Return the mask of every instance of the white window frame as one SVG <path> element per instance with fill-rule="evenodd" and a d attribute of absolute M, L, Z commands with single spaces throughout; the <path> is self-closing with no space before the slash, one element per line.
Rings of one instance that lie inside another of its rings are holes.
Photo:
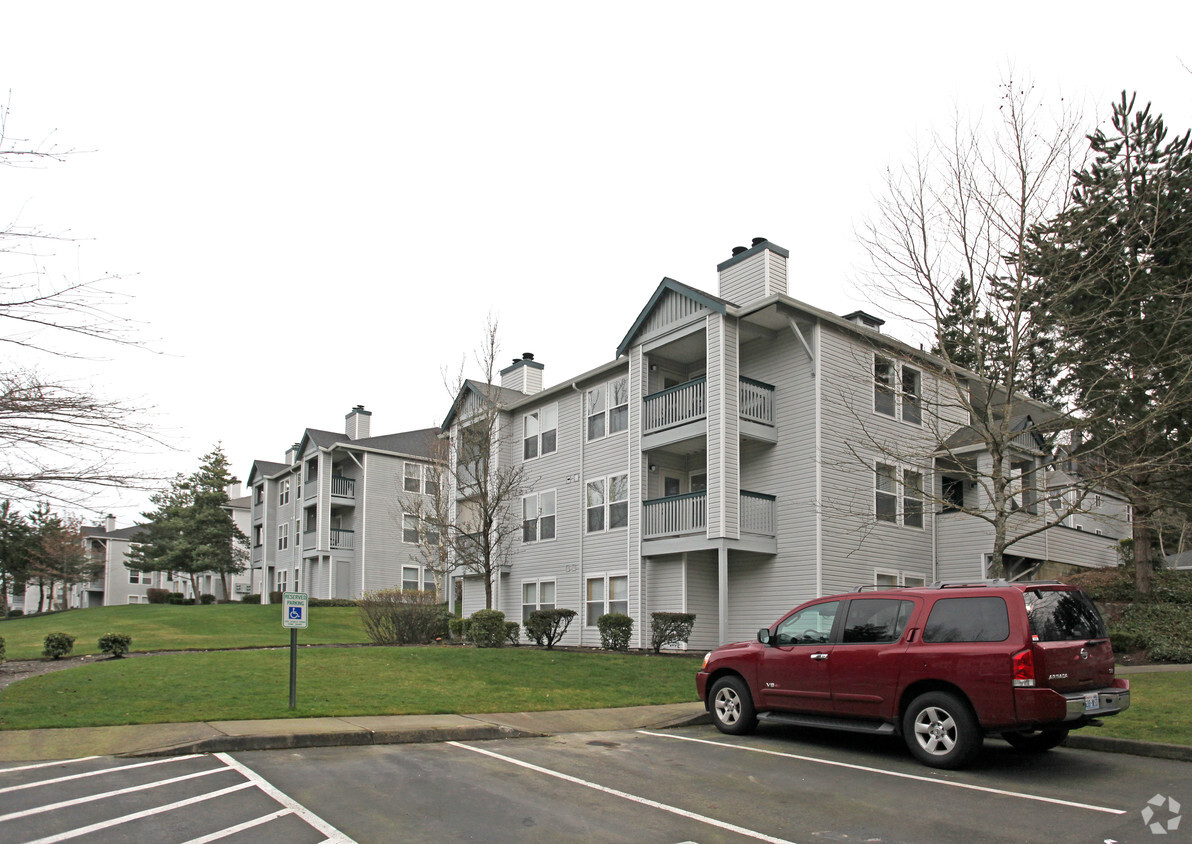
<path fill-rule="evenodd" d="M 874 352 L 872 359 L 872 365 L 870 370 L 872 410 L 874 414 L 897 420 L 916 427 L 921 427 L 923 423 L 923 370 L 902 362 L 893 357 Z M 889 413 L 879 408 L 879 398 L 881 394 L 888 395 L 890 409 Z M 879 380 L 877 367 L 882 364 L 888 367 L 889 381 Z M 919 419 L 907 418 L 911 415 L 917 415 Z M 913 389 L 908 391 L 908 384 L 912 384 Z M 911 406 L 917 409 L 910 412 Z"/>
<path fill-rule="evenodd" d="M 129 569 L 129 584 L 140 584 L 141 580 L 140 581 L 141 571 L 134 569 Z M 146 578 L 145 582 L 149 583 L 148 572 L 146 572 Z"/>
<path fill-rule="evenodd" d="M 628 374 L 594 386 L 585 391 L 584 405 L 585 409 L 585 437 L 590 442 L 628 431 L 629 384 Z M 614 392 L 623 384 L 623 400 L 614 405 Z M 593 420 L 600 418 L 600 433 L 593 434 Z M 599 396 L 600 407 L 596 412 L 592 410 L 594 395 Z M 614 413 L 619 426 L 613 431 Z"/>
<path fill-rule="evenodd" d="M 402 513 L 402 543 L 415 545 L 419 544 L 419 538 L 421 531 L 421 521 L 417 513 Z M 412 520 L 414 524 L 412 528 L 407 525 L 407 520 Z M 412 529 L 414 539 L 409 539 L 408 535 Z"/>
<path fill-rule="evenodd" d="M 288 531 L 289 523 L 287 521 L 279 524 L 277 530 L 277 548 L 279 551 L 288 549 Z"/>
<path fill-rule="evenodd" d="M 417 493 L 421 493 L 423 488 L 422 471 L 422 464 L 406 461 L 403 465 L 403 491 Z M 410 483 L 413 480 L 413 487 L 411 490 Z"/>
<path fill-rule="evenodd" d="M 628 528 L 628 521 L 630 493 L 627 473 L 616 474 L 585 482 L 585 517 L 584 524 L 586 533 L 597 533 Z M 624 522 L 613 527 L 612 521 L 614 507 L 619 511 L 624 508 Z M 600 499 L 599 503 L 592 504 L 592 488 L 598 485 Z M 592 517 L 598 509 L 600 513 L 600 527 L 592 528 Z M 623 497 L 613 498 L 616 486 L 622 486 L 624 492 Z"/>
<path fill-rule="evenodd" d="M 555 541 L 557 534 L 557 489 L 548 489 L 522 496 L 522 517 L 523 529 L 522 540 L 524 544 Z M 546 536 L 545 519 L 549 519 L 550 535 Z M 529 527 L 529 522 L 533 522 L 532 533 Z"/>
<path fill-rule="evenodd" d="M 927 578 L 921 574 L 884 568 L 874 569 L 874 585 L 892 588 L 917 588 L 927 585 Z M 892 578 L 893 583 L 881 583 L 880 577 Z"/>
<path fill-rule="evenodd" d="M 588 628 L 596 628 L 598 618 L 602 615 L 612 612 L 621 612 L 628 615 L 629 603 L 629 595 L 628 572 L 623 573 L 606 573 L 587 576 L 584 582 L 584 626 Z M 612 581 L 624 581 L 624 598 L 612 599 Z M 591 585 L 597 582 L 601 584 L 601 599 L 591 600 Z M 598 607 L 600 612 L 593 612 Z M 618 606 L 614 608 L 614 604 L 623 606 Z"/>
<path fill-rule="evenodd" d="M 558 436 L 558 403 L 546 405 L 526 414 L 523 418 L 523 461 L 530 461 L 556 452 Z"/>
<path fill-rule="evenodd" d="M 284 506 L 289 503 L 291 488 L 290 479 L 286 478 L 279 482 L 278 502 L 278 506 Z"/>
<path fill-rule="evenodd" d="M 926 491 L 930 480 L 930 475 L 924 468 L 895 462 L 883 462 L 879 460 L 874 463 L 872 471 L 873 485 L 874 521 L 915 530 L 925 530 L 927 525 Z M 878 495 L 893 499 L 894 508 L 890 519 L 879 516 Z M 907 501 L 919 501 L 920 524 L 906 523 Z M 919 482 L 918 495 L 907 495 L 909 488 L 907 481 L 910 474 L 918 476 Z M 891 490 L 880 489 L 879 481 L 883 477 L 889 477 L 893 485 Z M 888 476 L 881 471 L 883 468 L 891 470 Z"/>
<path fill-rule="evenodd" d="M 401 592 L 412 591 L 420 591 L 422 583 L 421 572 L 421 567 L 417 565 L 403 565 L 401 571 Z M 410 589 L 407 588 L 407 583 L 412 581 L 406 576 L 409 571 L 413 572 L 412 582 L 414 583 L 414 588 Z"/>
<path fill-rule="evenodd" d="M 557 583 L 553 578 L 522 581 L 521 599 L 522 615 L 522 624 L 526 622 L 531 612 L 542 609 L 554 609 L 557 605 Z M 552 600 L 544 601 L 544 586 L 550 586 Z M 527 602 L 527 587 L 533 587 L 533 602 Z"/>

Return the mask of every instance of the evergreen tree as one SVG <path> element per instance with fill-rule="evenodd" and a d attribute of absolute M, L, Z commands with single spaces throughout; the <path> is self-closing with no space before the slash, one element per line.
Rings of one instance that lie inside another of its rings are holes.
<path fill-rule="evenodd" d="M 177 475 L 168 488 L 157 493 L 151 499 L 156 509 L 143 515 L 147 521 L 143 532 L 130 552 L 129 567 L 143 571 L 175 571 L 184 573 L 190 578 L 194 594 L 200 595 L 198 574 L 209 572 L 219 574 L 225 597 L 230 594 L 227 576 L 244 571 L 247 555 L 247 538 L 238 528 L 225 508 L 229 501 L 227 488 L 238 481 L 230 472 L 229 464 L 221 446 L 217 446 L 203 457 L 199 469 L 190 476 Z"/>
<path fill-rule="evenodd" d="M 0 602 L 3 602 L 3 616 L 8 614 L 8 595 L 10 591 L 14 592 L 23 591 L 30 572 L 31 562 L 31 545 L 29 524 L 21 514 L 12 506 L 10 501 L 6 500 L 0 503 Z"/>
<path fill-rule="evenodd" d="M 1059 340 L 1056 361 L 1062 370 L 1061 386 L 1088 430 L 1079 456 L 1103 472 L 1106 483 L 1126 496 L 1134 506 L 1134 547 L 1138 591 L 1149 593 L 1156 514 L 1185 487 L 1192 474 L 1192 149 L 1189 132 L 1170 140 L 1163 119 L 1124 93 L 1113 109 L 1110 131 L 1099 130 L 1088 138 L 1095 160 L 1077 176 L 1070 206 L 1053 221 L 1035 231 L 1025 257 L 1032 273 L 1041 278 L 1039 306 L 1046 314 Z"/>

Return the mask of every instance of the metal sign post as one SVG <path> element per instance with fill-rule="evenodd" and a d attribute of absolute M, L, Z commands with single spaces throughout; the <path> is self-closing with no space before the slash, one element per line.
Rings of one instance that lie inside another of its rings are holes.
<path fill-rule="evenodd" d="M 284 592 L 282 597 L 283 617 L 283 629 L 290 628 L 290 665 L 289 688 L 289 707 L 292 711 L 296 706 L 297 643 L 297 630 L 308 628 L 309 618 L 308 593 Z"/>

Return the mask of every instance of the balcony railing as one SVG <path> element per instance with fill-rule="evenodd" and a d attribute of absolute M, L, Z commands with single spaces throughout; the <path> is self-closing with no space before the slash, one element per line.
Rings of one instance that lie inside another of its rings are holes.
<path fill-rule="evenodd" d="M 769 426 L 774 426 L 774 387 L 766 383 L 741 376 L 739 394 L 739 414 L 741 418 Z"/>
<path fill-rule="evenodd" d="M 349 478 L 345 476 L 333 475 L 331 479 L 331 495 L 344 498 L 355 498 L 355 479 Z"/>
<path fill-rule="evenodd" d="M 646 396 L 643 401 L 643 433 L 649 434 L 705 418 L 707 413 L 706 390 L 706 378 L 702 377 Z M 739 380 L 739 418 L 771 426 L 775 425 L 774 404 L 774 386 L 742 376 Z"/>
<path fill-rule="evenodd" d="M 312 529 L 304 531 L 302 541 L 303 551 L 316 549 L 317 543 L 317 530 Z"/>
<path fill-rule="evenodd" d="M 706 377 L 696 379 L 644 397 L 644 408 L 643 429 L 644 433 L 651 433 L 706 417 Z"/>
<path fill-rule="evenodd" d="M 701 491 L 679 495 L 643 501 L 643 539 L 650 539 L 688 535 L 703 532 L 707 525 L 707 491 Z M 740 497 L 740 528 L 742 533 L 775 536 L 775 496 L 741 490 Z"/>
<path fill-rule="evenodd" d="M 355 548 L 354 531 L 341 529 L 330 529 L 330 547 L 334 550 L 351 550 Z"/>

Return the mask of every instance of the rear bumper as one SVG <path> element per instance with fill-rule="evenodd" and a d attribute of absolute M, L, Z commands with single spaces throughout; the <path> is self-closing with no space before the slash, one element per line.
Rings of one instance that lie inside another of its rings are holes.
<path fill-rule="evenodd" d="M 1061 693 L 1048 689 L 1033 689 L 1021 688 L 1015 690 L 1015 707 L 1019 724 L 1030 725 L 1068 723 L 1118 714 L 1130 707 L 1129 681 L 1116 679 L 1112 686 L 1078 692 Z"/>

